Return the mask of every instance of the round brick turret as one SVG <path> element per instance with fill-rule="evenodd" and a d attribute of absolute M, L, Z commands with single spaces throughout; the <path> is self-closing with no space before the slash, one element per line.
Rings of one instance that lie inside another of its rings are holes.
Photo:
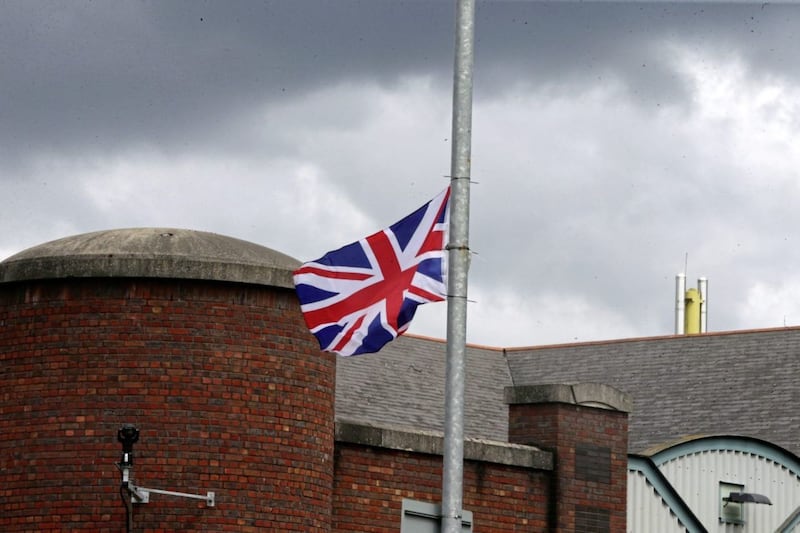
<path fill-rule="evenodd" d="M 126 508 L 121 497 L 120 447 L 116 431 L 125 424 L 134 424 L 141 433 L 133 448 L 133 481 L 137 486 L 200 495 L 215 492 L 214 506 L 205 501 L 152 493 L 148 503 L 133 504 L 130 516 L 132 531 L 330 531 L 333 472 L 335 359 L 330 353 L 322 353 L 306 329 L 292 285 L 291 272 L 299 263 L 290 257 L 251 243 L 205 232 L 152 228 L 105 231 L 70 237 L 31 248 L 0 262 L 0 531 L 126 531 Z"/>

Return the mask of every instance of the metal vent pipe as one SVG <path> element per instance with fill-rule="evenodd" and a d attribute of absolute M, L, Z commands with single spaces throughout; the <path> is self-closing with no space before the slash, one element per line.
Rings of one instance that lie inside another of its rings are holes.
<path fill-rule="evenodd" d="M 676 275 L 675 302 L 675 335 L 681 335 L 685 333 L 685 302 L 686 282 L 685 273 L 680 273 Z"/>
<path fill-rule="evenodd" d="M 708 281 L 706 277 L 700 277 L 698 280 L 698 287 L 700 295 L 700 333 L 707 333 L 707 320 L 708 298 Z"/>

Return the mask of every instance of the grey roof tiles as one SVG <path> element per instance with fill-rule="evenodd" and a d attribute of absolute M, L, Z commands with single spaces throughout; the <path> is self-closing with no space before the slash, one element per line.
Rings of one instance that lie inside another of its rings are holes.
<path fill-rule="evenodd" d="M 468 347 L 465 399 L 465 434 L 470 437 L 507 440 L 507 407 L 503 400 L 503 387 L 510 385 L 592 382 L 607 384 L 631 395 L 634 404 L 630 419 L 630 450 L 637 453 L 672 440 L 700 434 L 749 436 L 767 440 L 800 456 L 800 328 L 776 329 L 648 338 L 511 349 Z M 445 342 L 406 335 L 386 346 L 381 353 L 340 359 L 337 368 L 337 418 L 376 424 L 384 423 L 426 430 L 442 430 L 444 397 Z"/>

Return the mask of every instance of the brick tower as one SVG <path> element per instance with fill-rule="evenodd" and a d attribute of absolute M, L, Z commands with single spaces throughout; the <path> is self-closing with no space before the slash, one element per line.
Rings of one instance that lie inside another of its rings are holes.
<path fill-rule="evenodd" d="M 4 531 L 123 531 L 129 516 L 134 531 L 330 531 L 333 473 L 335 360 L 332 354 L 321 353 L 305 328 L 290 279 L 298 261 L 259 245 L 205 232 L 152 228 L 105 231 L 70 237 L 31 248 L 0 263 L 0 529 Z M 215 492 L 215 504 L 154 493 L 148 503 L 134 504 L 128 514 L 120 494 L 121 474 L 115 465 L 121 452 L 116 433 L 123 424 L 134 424 L 141 434 L 134 448 L 133 479 L 137 485 L 187 493 Z"/>

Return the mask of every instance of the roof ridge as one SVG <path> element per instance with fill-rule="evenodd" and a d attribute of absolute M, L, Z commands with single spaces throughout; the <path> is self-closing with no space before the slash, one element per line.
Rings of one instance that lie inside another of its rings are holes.
<path fill-rule="evenodd" d="M 678 340 L 689 338 L 696 338 L 719 337 L 738 335 L 760 334 L 773 332 L 790 331 L 800 331 L 800 326 L 780 326 L 782 327 L 761 328 L 707 332 L 705 333 L 688 335 L 682 334 L 674 334 L 636 337 L 617 339 L 610 339 L 565 343 L 511 347 L 505 348 L 504 351 L 508 352 L 542 350 L 547 349 L 586 346 L 607 345 L 625 343 L 657 341 Z"/>
<path fill-rule="evenodd" d="M 506 347 L 500 346 L 492 346 L 468 342 L 466 346 L 472 348 L 500 352 L 506 355 L 510 352 L 538 350 L 571 347 L 605 345 L 624 343 L 656 341 L 675 340 L 690 338 L 718 337 L 725 336 L 755 334 L 786 331 L 800 331 L 800 325 L 794 326 L 783 326 L 735 330 L 715 331 L 689 335 L 685 334 L 671 334 L 624 338 L 583 341 L 560 343 Z M 446 340 L 430 336 L 412 333 L 407 333 L 403 336 L 442 344 L 446 344 Z"/>

